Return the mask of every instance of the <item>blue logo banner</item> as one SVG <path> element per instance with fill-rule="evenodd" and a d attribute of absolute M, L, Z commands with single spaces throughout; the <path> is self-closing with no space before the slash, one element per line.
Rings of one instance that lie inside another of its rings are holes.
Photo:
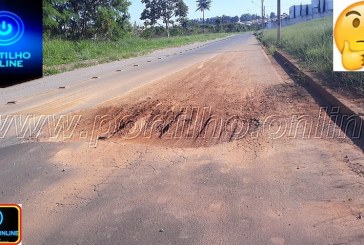
<path fill-rule="evenodd" d="M 0 3 L 0 87 L 4 87 L 30 80 L 42 77 L 43 56 L 42 53 L 42 0 L 34 0 L 30 1 L 26 0 L 19 0 L 15 1 L 11 0 L 1 0 Z"/>

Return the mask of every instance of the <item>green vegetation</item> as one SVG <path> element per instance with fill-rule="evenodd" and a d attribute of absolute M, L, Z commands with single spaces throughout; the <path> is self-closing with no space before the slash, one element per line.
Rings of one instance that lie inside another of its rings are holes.
<path fill-rule="evenodd" d="M 114 40 L 123 37 L 132 31 L 129 21 L 129 16 L 128 9 L 131 4 L 128 0 L 90 0 L 86 1 L 72 0 L 43 0 L 43 26 L 44 34 L 49 37 L 53 37 L 76 40 L 83 39 L 89 39 Z"/>
<path fill-rule="evenodd" d="M 330 86 L 337 86 L 355 89 L 360 94 L 364 95 L 364 73 L 335 73 L 332 71 L 333 67 L 333 27 L 332 18 L 323 18 L 286 27 L 282 31 L 282 40 L 280 44 L 276 45 L 276 30 L 268 30 L 258 34 L 258 37 L 265 46 L 272 52 L 274 52 L 276 48 L 283 49 L 300 60 L 304 66 L 310 70 L 317 72 L 329 77 L 331 82 Z"/>
<path fill-rule="evenodd" d="M 142 13 L 140 19 L 145 21 L 145 26 L 153 26 L 158 23 L 158 20 L 160 20 L 164 23 L 168 38 L 170 35 L 170 24 L 174 24 L 174 18 L 180 23 L 184 21 L 188 13 L 188 7 L 183 0 L 141 0 L 142 3 L 145 4 L 145 8 Z"/>
<path fill-rule="evenodd" d="M 44 41 L 44 69 L 45 75 L 55 74 L 61 72 L 87 66 L 113 61 L 145 54 L 149 53 L 157 49 L 180 46 L 190 44 L 196 42 L 205 41 L 228 36 L 230 34 L 224 33 L 216 33 L 214 34 L 182 36 L 167 38 L 146 39 L 135 37 L 130 37 L 121 39 L 117 41 L 101 42 L 103 41 L 87 40 L 73 41 L 58 39 L 49 39 Z"/>

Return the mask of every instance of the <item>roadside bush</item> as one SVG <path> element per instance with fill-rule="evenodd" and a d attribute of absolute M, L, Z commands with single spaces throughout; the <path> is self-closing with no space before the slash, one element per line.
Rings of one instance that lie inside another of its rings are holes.
<path fill-rule="evenodd" d="M 185 33 L 183 29 L 184 28 L 178 27 L 173 27 L 170 31 L 171 36 L 177 36 L 184 35 Z"/>
<path fill-rule="evenodd" d="M 153 27 L 147 28 L 141 32 L 141 37 L 144 38 L 148 39 L 160 37 L 163 37 L 167 35 L 165 29 L 163 27 L 159 27 L 159 26 L 157 27 Z"/>
<path fill-rule="evenodd" d="M 225 24 L 224 27 L 223 26 L 225 32 L 230 32 L 228 33 L 237 32 L 241 32 L 245 30 L 245 29 L 242 24 L 236 23 L 231 23 L 229 24 Z"/>

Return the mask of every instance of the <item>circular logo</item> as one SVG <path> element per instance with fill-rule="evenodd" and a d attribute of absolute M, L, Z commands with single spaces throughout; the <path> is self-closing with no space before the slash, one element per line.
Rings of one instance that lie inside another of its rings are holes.
<path fill-rule="evenodd" d="M 3 221 L 3 215 L 1 211 L 0 212 L 0 225 L 2 225 Z"/>
<path fill-rule="evenodd" d="M 25 28 L 23 22 L 19 16 L 11 12 L 5 11 L 0 11 L 0 46 L 8 46 L 13 44 L 19 41 L 22 37 L 24 33 Z"/>

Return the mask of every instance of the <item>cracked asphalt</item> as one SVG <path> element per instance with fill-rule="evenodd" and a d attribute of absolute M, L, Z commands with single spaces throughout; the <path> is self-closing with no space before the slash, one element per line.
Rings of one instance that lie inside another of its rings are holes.
<path fill-rule="evenodd" d="M 130 141 L 120 138 L 111 138 L 98 142 L 97 147 L 90 147 L 90 143 L 79 140 L 49 140 L 45 138 L 23 141 L 15 137 L 11 129 L 9 138 L 2 139 L 3 143 L 0 149 L 0 203 L 23 203 L 23 244 L 250 244 L 363 244 L 364 179 L 349 166 L 364 164 L 363 152 L 346 137 L 311 137 L 304 133 L 295 137 L 283 133 L 280 137 L 272 137 L 281 124 L 295 115 L 304 115 L 307 120 L 317 120 L 320 107 L 307 91 L 294 83 L 262 50 L 252 35 L 245 34 L 205 47 L 209 57 L 205 62 L 206 57 L 189 59 L 187 55 L 176 63 L 183 62 L 184 68 L 176 74 L 161 78 L 161 74 L 154 76 L 147 67 L 142 77 L 151 77 L 133 84 L 131 80 L 126 87 L 114 83 L 119 76 L 101 79 L 100 84 L 81 80 L 88 90 L 98 89 L 101 94 L 106 83 L 115 89 L 112 98 L 94 93 L 83 95 L 92 98 L 66 108 L 55 107 L 59 94 L 53 99 L 55 92 L 46 84 L 41 86 L 44 90 L 42 95 L 29 94 L 30 105 L 20 103 L 13 107 L 4 109 L 1 115 L 14 113 L 39 115 L 48 109 L 53 113 L 68 113 L 93 108 L 101 103 L 119 105 L 120 101 L 132 101 L 136 98 L 144 99 L 145 91 L 154 91 L 150 96 L 157 96 L 162 103 L 180 91 L 182 101 L 195 101 L 199 96 L 202 100 L 201 105 L 209 104 L 215 107 L 224 104 L 222 111 L 229 108 L 229 104 L 236 110 L 242 109 L 239 103 L 249 102 L 249 109 L 260 121 L 273 113 L 277 118 L 269 129 L 255 132 L 259 137 L 247 137 L 228 142 L 190 147 L 186 144 L 139 140 Z M 211 87 L 205 85 L 210 82 L 208 75 L 211 62 L 232 62 L 241 56 L 242 60 L 229 75 L 229 83 L 240 83 L 233 87 L 235 94 L 230 91 L 226 84 L 227 77 L 222 68 L 212 73 L 216 79 Z M 8 99 L 24 94 L 30 84 L 9 89 Z M 66 98 L 79 98 L 81 87 L 74 78 L 75 93 Z M 272 104 L 264 109 L 258 99 L 267 95 Z M 242 92 L 245 99 L 236 104 L 230 98 Z M 267 86 L 269 93 L 264 93 L 257 89 L 256 85 Z M 189 89 L 198 86 L 202 87 L 193 93 Z M 196 75 L 191 82 L 188 78 L 190 73 Z M 240 48 L 248 52 L 231 52 Z M 332 128 L 332 124 L 325 124 L 325 129 Z M 214 97 L 208 92 L 214 88 Z M 197 74 L 206 79 L 199 80 Z M 165 91 L 166 97 L 159 91 Z"/>

